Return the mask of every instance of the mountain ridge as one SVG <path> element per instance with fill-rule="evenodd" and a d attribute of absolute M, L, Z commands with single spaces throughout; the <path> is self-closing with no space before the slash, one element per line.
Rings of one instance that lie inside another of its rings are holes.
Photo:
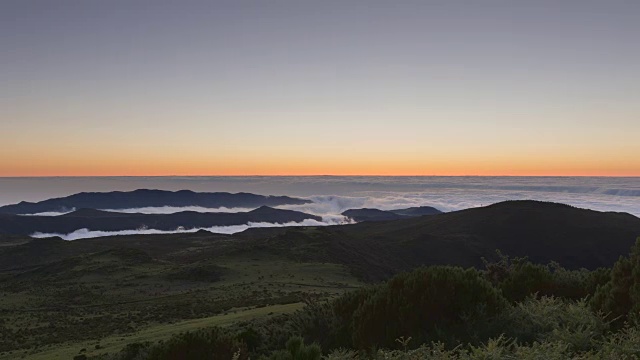
<path fill-rule="evenodd" d="M 311 203 L 311 200 L 286 196 L 268 196 L 242 192 L 235 193 L 223 192 L 196 192 L 189 190 L 170 191 L 151 189 L 139 189 L 131 191 L 92 192 L 82 192 L 63 197 L 54 198 L 36 202 L 29 202 L 23 201 L 19 203 L 1 206 L 0 213 L 13 214 L 34 214 L 46 212 L 66 212 L 70 210 L 82 208 L 103 209 L 119 209 L 168 206 L 177 207 L 198 206 L 208 208 L 232 207 L 249 208 L 263 206 L 298 205 Z"/>
<path fill-rule="evenodd" d="M 483 258 L 495 259 L 497 250 L 511 256 L 528 256 L 530 260 L 539 263 L 558 262 L 571 269 L 611 266 L 621 255 L 625 255 L 640 235 L 640 218 L 627 213 L 603 212 L 577 208 L 561 204 L 530 201 L 514 201 L 435 215 L 389 221 L 367 222 L 349 225 L 315 227 L 315 226 L 269 228 L 254 228 L 232 235 L 216 234 L 202 231 L 186 234 L 116 236 L 81 240 L 72 242 L 50 239 L 42 239 L 12 246 L 0 247 L 0 264 L 8 268 L 45 263 L 67 256 L 102 251 L 115 247 L 137 248 L 151 253 L 154 257 L 187 263 L 206 259 L 212 261 L 222 254 L 243 253 L 270 254 L 302 261 L 334 263 L 346 266 L 361 279 L 372 282 L 386 279 L 397 273 L 426 265 L 454 265 L 466 267 L 483 267 Z"/>
<path fill-rule="evenodd" d="M 400 209 L 384 210 L 373 208 L 366 208 L 350 209 L 342 212 L 342 215 L 350 218 L 357 222 L 368 221 L 381 221 L 403 219 L 411 217 L 441 214 L 443 212 L 431 206 L 420 206 L 418 207 L 413 207 Z"/>
<path fill-rule="evenodd" d="M 321 221 L 322 217 L 291 210 L 277 209 L 264 206 L 254 210 L 246 212 L 226 213 L 185 211 L 169 214 L 157 214 L 123 213 L 90 209 L 80 209 L 73 212 L 58 216 L 31 216 L 0 214 L 0 234 L 17 235 L 29 235 L 37 232 L 44 233 L 66 234 L 81 229 L 88 229 L 94 231 L 118 231 L 145 228 L 169 231 L 175 230 L 180 227 L 186 229 L 222 226 L 242 225 L 252 222 L 284 223 L 299 222 L 310 219 L 311 220 Z"/>

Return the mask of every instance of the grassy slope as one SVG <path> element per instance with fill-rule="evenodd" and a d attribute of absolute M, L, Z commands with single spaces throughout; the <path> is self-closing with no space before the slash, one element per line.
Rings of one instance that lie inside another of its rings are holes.
<path fill-rule="evenodd" d="M 89 356 L 118 352 L 128 343 L 154 342 L 168 338 L 175 334 L 213 326 L 227 326 L 240 321 L 262 318 L 268 316 L 293 312 L 303 307 L 304 303 L 292 303 L 281 305 L 274 305 L 257 308 L 234 309 L 227 313 L 209 317 L 180 321 L 169 324 L 157 324 L 141 328 L 135 332 L 123 335 L 116 335 L 104 337 L 98 341 L 94 340 L 64 343 L 55 346 L 42 351 L 18 351 L 12 354 L 0 355 L 0 359 L 14 359 L 16 355 L 35 360 L 60 359 L 71 359 L 83 349 L 87 350 L 85 354 Z M 98 343 L 100 348 L 96 349 Z"/>
<path fill-rule="evenodd" d="M 297 308 L 305 298 L 329 298 L 363 285 L 342 265 L 329 263 L 300 262 L 260 249 L 230 252 L 222 252 L 217 256 L 210 254 L 204 261 L 197 250 L 191 249 L 196 255 L 193 262 L 186 262 L 184 254 L 174 256 L 180 262 L 154 258 L 138 249 L 116 249 L 65 259 L 0 278 L 0 310 L 3 316 L 2 326 L 14 333 L 0 341 L 6 351 L 12 350 L 12 354 L 0 353 L 0 357 L 11 358 L 26 351 L 29 356 L 41 354 L 75 354 L 83 347 L 93 349 L 97 341 L 111 343 L 110 350 L 141 338 L 153 340 L 150 334 L 165 336 L 184 330 L 187 326 L 209 326 L 234 317 L 220 317 L 225 314 L 232 315 L 233 308 L 256 309 L 242 312 L 242 317 L 262 316 L 265 308 L 274 313 L 293 309 L 282 305 L 293 304 Z M 23 343 L 11 342 L 17 338 Z"/>

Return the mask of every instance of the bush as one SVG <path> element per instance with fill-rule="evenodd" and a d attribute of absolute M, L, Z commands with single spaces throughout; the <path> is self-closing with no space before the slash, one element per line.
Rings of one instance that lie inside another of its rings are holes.
<path fill-rule="evenodd" d="M 379 350 L 370 355 L 346 349 L 335 350 L 327 356 L 325 360 L 407 360 L 411 359 L 438 360 L 488 360 L 492 359 L 545 360 L 563 360 L 567 359 L 586 360 L 635 359 L 640 358 L 640 331 L 635 327 L 627 327 L 623 331 L 613 334 L 599 343 L 596 349 L 586 352 L 572 350 L 570 345 L 560 340 L 536 342 L 528 345 L 520 344 L 503 336 L 498 337 L 478 346 L 459 346 L 453 349 L 447 349 L 445 345 L 441 343 L 426 344 L 412 350 Z"/>
<path fill-rule="evenodd" d="M 546 266 L 537 264 L 533 264 L 529 262 L 524 262 L 518 264 L 499 285 L 505 298 L 513 302 L 521 301 L 531 294 L 537 293 L 543 295 L 547 295 L 554 294 L 555 286 L 554 277 Z"/>
<path fill-rule="evenodd" d="M 619 323 L 628 318 L 633 321 L 640 321 L 640 238 L 638 238 L 635 245 L 633 246 L 629 257 L 621 257 L 614 265 L 609 280 L 606 284 L 599 286 L 591 302 L 593 308 L 609 314 L 611 318 L 619 320 Z"/>
<path fill-rule="evenodd" d="M 310 345 L 305 345 L 302 337 L 296 336 L 289 339 L 286 344 L 286 350 L 280 350 L 273 353 L 269 358 L 271 360 L 320 360 L 322 356 L 322 352 L 320 347 L 318 344 L 314 343 Z"/>
<path fill-rule="evenodd" d="M 483 259 L 485 264 L 484 276 L 496 286 L 501 289 L 505 298 L 512 302 L 521 301 L 530 295 L 535 294 L 542 296 L 551 296 L 579 300 L 594 294 L 598 286 L 604 284 L 608 281 L 610 270 L 601 268 L 591 271 L 585 269 L 575 270 L 568 270 L 553 262 L 547 265 L 537 264 L 532 263 L 525 258 L 510 258 L 497 251 L 498 260 L 494 262 L 489 262 Z"/>
<path fill-rule="evenodd" d="M 219 328 L 213 328 L 204 330 L 184 333 L 174 336 L 165 342 L 156 345 L 150 348 L 148 354 L 144 359 L 151 360 L 174 360 L 187 359 L 191 360 L 230 359 L 236 355 L 235 359 L 248 359 L 248 353 L 246 344 L 235 337 Z"/>
<path fill-rule="evenodd" d="M 594 347 L 597 341 L 601 341 L 608 329 L 608 324 L 604 317 L 592 312 L 585 299 L 577 302 L 551 297 L 536 298 L 532 296 L 512 307 L 504 313 L 502 331 L 507 337 L 512 338 L 523 344 L 533 344 L 537 342 L 548 342 L 561 341 L 572 350 L 586 351 Z"/>
<path fill-rule="evenodd" d="M 600 343 L 600 347 L 597 353 L 600 359 L 636 359 L 640 358 L 640 329 L 636 326 L 632 326 L 627 323 L 619 332 L 609 335 L 611 336 Z"/>
<path fill-rule="evenodd" d="M 437 266 L 418 269 L 410 273 L 398 275 L 383 286 L 379 287 L 358 306 L 352 317 L 353 344 L 356 348 L 368 349 L 374 346 L 390 347 L 396 344 L 395 340 L 402 336 L 410 336 L 417 342 L 441 340 L 455 341 L 488 338 L 488 334 L 477 334 L 483 331 L 480 325 L 499 313 L 505 308 L 506 302 L 497 290 L 474 269 L 463 270 L 462 268 Z"/>
<path fill-rule="evenodd" d="M 328 303 L 309 303 L 303 310 L 287 316 L 273 319 L 270 323 L 255 327 L 264 341 L 254 354 L 266 354 L 269 350 L 282 348 L 291 336 L 300 335 L 305 341 L 318 343 L 323 349 L 350 348 L 368 349 L 372 346 L 394 346 L 396 338 L 402 336 L 413 337 L 413 344 L 418 344 L 422 341 L 445 340 L 452 343 L 459 340 L 481 341 L 499 333 L 489 332 L 486 323 L 507 306 L 507 302 L 493 286 L 476 270 L 442 266 L 423 268 L 397 276 L 387 283 L 369 287 L 345 294 Z"/>

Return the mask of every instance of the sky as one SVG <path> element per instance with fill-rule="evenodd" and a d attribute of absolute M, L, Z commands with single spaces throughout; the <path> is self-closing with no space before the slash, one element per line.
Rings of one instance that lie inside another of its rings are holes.
<path fill-rule="evenodd" d="M 640 0 L 437 1 L 217 1 L 61 0 L 55 1 L 3 0 L 0 9 L 0 176 L 196 175 L 561 175 L 640 176 Z"/>

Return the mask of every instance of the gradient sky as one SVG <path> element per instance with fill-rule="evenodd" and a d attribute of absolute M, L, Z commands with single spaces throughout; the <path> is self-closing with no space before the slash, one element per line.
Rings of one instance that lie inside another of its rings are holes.
<path fill-rule="evenodd" d="M 2 0 L 0 10 L 0 176 L 85 175 L 377 174 L 420 175 L 614 175 L 640 176 L 640 1 L 539 0 L 481 1 L 200 1 Z"/>

